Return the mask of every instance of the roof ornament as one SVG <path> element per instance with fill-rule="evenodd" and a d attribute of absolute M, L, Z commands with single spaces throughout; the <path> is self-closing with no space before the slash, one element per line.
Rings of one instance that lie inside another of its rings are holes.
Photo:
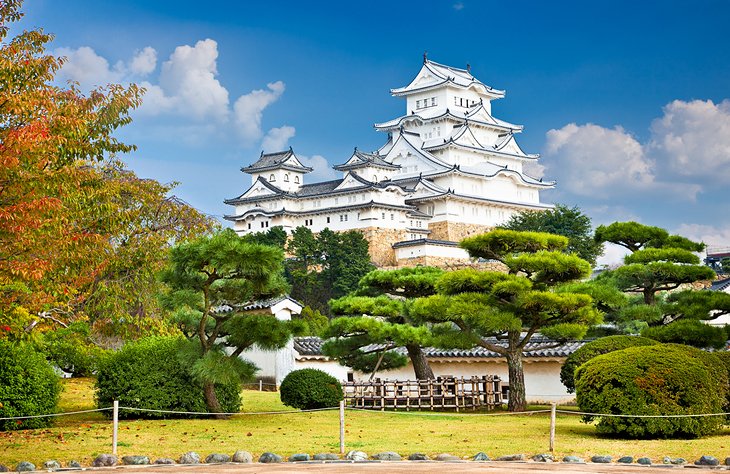
<path fill-rule="evenodd" d="M 264 153 L 264 152 L 262 149 L 261 152 L 260 157 L 263 157 Z"/>
<path fill-rule="evenodd" d="M 291 145 L 290 144 L 289 151 L 292 152 L 293 152 L 293 149 Z"/>
<path fill-rule="evenodd" d="M 471 67 L 469 63 L 467 63 L 466 68 L 467 71 L 470 75 L 471 73 Z"/>
<path fill-rule="evenodd" d="M 424 64 L 427 63 L 428 59 L 427 60 L 428 51 L 426 50 L 424 50 L 423 57 L 423 62 Z"/>

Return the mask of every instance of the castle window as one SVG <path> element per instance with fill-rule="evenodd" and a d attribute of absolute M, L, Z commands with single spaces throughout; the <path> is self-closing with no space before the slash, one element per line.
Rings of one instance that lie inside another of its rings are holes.
<path fill-rule="evenodd" d="M 416 103 L 416 108 L 419 109 L 421 108 L 421 100 L 417 100 Z"/>
<path fill-rule="evenodd" d="M 294 183 L 296 184 L 300 184 L 300 181 L 299 176 L 295 176 L 294 179 Z"/>
<path fill-rule="evenodd" d="M 274 182 L 275 180 L 275 175 L 273 174 L 271 174 L 269 178 L 269 182 Z"/>
<path fill-rule="evenodd" d="M 373 175 L 373 182 L 378 182 L 377 175 Z"/>
<path fill-rule="evenodd" d="M 417 227 L 419 227 L 420 229 L 421 225 L 421 221 L 417 221 L 416 223 Z"/>
<path fill-rule="evenodd" d="M 435 96 L 434 98 L 431 98 L 431 106 L 436 106 L 437 104 Z"/>
<path fill-rule="evenodd" d="M 289 175 L 287 172 L 284 176 L 284 182 L 289 182 Z"/>
<path fill-rule="evenodd" d="M 330 223 L 330 217 L 327 217 L 326 220 L 327 223 Z"/>
<path fill-rule="evenodd" d="M 394 220 L 394 215 L 392 212 L 390 215 L 390 219 L 393 220 Z"/>
<path fill-rule="evenodd" d="M 383 211 L 382 216 L 383 221 L 386 217 L 385 213 Z"/>
<path fill-rule="evenodd" d="M 264 222 L 261 222 L 261 228 L 264 228 Z"/>
<path fill-rule="evenodd" d="M 248 228 L 250 231 L 251 227 L 251 223 L 248 223 Z"/>

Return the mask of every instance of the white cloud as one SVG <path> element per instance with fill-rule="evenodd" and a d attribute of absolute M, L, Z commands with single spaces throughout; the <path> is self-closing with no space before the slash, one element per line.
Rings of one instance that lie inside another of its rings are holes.
<path fill-rule="evenodd" d="M 730 225 L 718 226 L 701 224 L 689 223 L 691 224 L 683 224 L 678 227 L 675 232 L 692 240 L 704 242 L 709 247 L 730 247 Z"/>
<path fill-rule="evenodd" d="M 309 167 L 313 168 L 313 171 L 305 176 L 305 182 L 309 183 L 333 180 L 338 178 L 337 172 L 333 169 L 331 167 L 326 158 L 320 155 L 314 155 L 310 157 L 297 154 L 298 157 L 303 165 Z"/>
<path fill-rule="evenodd" d="M 281 80 L 276 82 L 267 84 L 268 90 L 255 90 L 238 98 L 234 105 L 235 120 L 240 134 L 249 144 L 261 138 L 263 134 L 261 126 L 262 116 L 263 110 L 278 99 L 283 93 L 285 89 L 285 85 Z"/>
<path fill-rule="evenodd" d="M 604 243 L 604 253 L 597 259 L 596 268 L 606 266 L 612 268 L 622 265 L 624 257 L 631 252 L 627 249 L 618 245 L 610 243 Z"/>
<path fill-rule="evenodd" d="M 464 4 L 461 2 L 457 2 L 456 4 L 455 2 L 452 6 L 456 11 L 460 11 L 464 9 Z"/>
<path fill-rule="evenodd" d="M 289 139 L 295 136 L 296 131 L 294 127 L 288 126 L 284 126 L 270 129 L 262 141 L 261 148 L 266 153 L 270 153 L 280 151 L 288 148 Z"/>
<path fill-rule="evenodd" d="M 74 81 L 79 83 L 82 88 L 88 89 L 121 81 L 124 76 L 123 63 L 119 63 L 112 69 L 109 63 L 106 59 L 99 55 L 90 47 L 84 46 L 77 49 L 63 48 L 59 48 L 54 51 L 54 55 L 60 57 L 65 57 L 65 62 L 56 77 L 61 81 Z"/>
<path fill-rule="evenodd" d="M 674 173 L 681 177 L 696 179 L 704 179 L 715 182 L 726 182 L 730 177 L 730 99 L 715 105 L 711 100 L 704 101 L 698 100 L 687 102 L 676 100 L 663 107 L 663 116 L 653 121 L 651 127 L 652 137 L 648 147 L 649 154 L 659 162 L 665 162 Z"/>
<path fill-rule="evenodd" d="M 643 190 L 653 185 L 654 181 L 653 163 L 645 155 L 639 142 L 620 127 L 609 129 L 594 124 L 578 125 L 571 123 L 559 129 L 554 129 L 547 132 L 546 152 L 546 170 L 559 175 L 562 188 L 579 195 L 602 198 L 606 198 L 617 192 Z"/>
<path fill-rule="evenodd" d="M 131 73 L 141 76 L 145 76 L 151 73 L 155 70 L 157 61 L 157 53 L 155 49 L 147 45 L 144 49 L 137 51 L 128 66 Z"/>
<path fill-rule="evenodd" d="M 170 98 L 177 112 L 184 114 L 189 114 L 196 119 L 213 118 L 222 121 L 226 120 L 228 115 L 228 92 L 216 78 L 217 72 L 216 62 L 218 54 L 216 41 L 209 39 L 197 41 L 194 47 L 188 45 L 178 46 L 167 61 L 163 63 L 159 79 L 159 85 L 165 97 Z"/>

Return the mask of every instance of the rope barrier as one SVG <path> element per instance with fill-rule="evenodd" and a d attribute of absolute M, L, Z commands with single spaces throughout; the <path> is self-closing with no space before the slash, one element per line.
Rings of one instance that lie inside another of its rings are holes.
<path fill-rule="evenodd" d="M 525 411 L 521 412 L 507 412 L 485 413 L 471 413 L 455 412 L 451 413 L 435 412 L 413 411 L 392 411 L 372 410 L 360 408 L 346 407 L 345 410 L 355 411 L 359 411 L 373 413 L 408 415 L 423 416 L 442 416 L 446 417 L 461 416 L 465 416 L 469 417 L 476 416 L 499 416 L 522 415 L 529 415 L 543 413 L 551 413 L 549 409 Z"/>
<path fill-rule="evenodd" d="M 33 419 L 37 418 L 56 417 L 79 414 L 112 410 L 112 407 L 96 409 L 70 412 L 57 413 L 44 415 L 23 416 L 15 417 L 1 417 L 0 421 L 11 420 Z"/>
<path fill-rule="evenodd" d="M 589 416 L 600 417 L 634 418 L 680 418 L 701 417 L 722 416 L 726 416 L 730 414 L 726 412 L 722 413 L 698 414 L 689 414 L 667 415 L 637 415 L 615 414 L 602 414 L 585 412 L 581 412 L 569 410 L 556 410 L 557 413 L 565 414 Z"/>
<path fill-rule="evenodd" d="M 218 416 L 218 415 L 229 416 L 267 415 L 296 414 L 317 412 L 338 410 L 338 407 L 303 410 L 275 411 L 255 412 L 216 413 L 210 412 L 188 412 L 169 410 L 162 410 L 138 408 L 121 406 L 118 409 L 123 410 L 146 412 L 171 414 L 192 415 L 197 415 Z"/>

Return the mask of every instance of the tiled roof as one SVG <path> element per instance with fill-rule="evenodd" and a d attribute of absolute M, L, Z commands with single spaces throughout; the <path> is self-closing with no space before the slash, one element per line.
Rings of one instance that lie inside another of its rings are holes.
<path fill-rule="evenodd" d="M 715 291 L 724 291 L 730 289 L 730 278 L 727 278 L 723 280 L 717 280 L 713 282 L 710 288 L 710 290 Z"/>
<path fill-rule="evenodd" d="M 244 171 L 258 171 L 278 168 L 282 166 L 293 156 L 295 156 L 291 148 L 285 151 L 267 154 L 262 153 L 259 159 L 255 163 L 241 169 Z M 312 168 L 300 166 L 296 163 L 296 156 L 295 158 L 295 163 L 285 165 L 286 167 L 302 171 L 312 171 Z"/>
<path fill-rule="evenodd" d="M 234 311 L 234 309 L 239 308 L 240 310 L 247 311 L 270 308 L 287 299 L 290 299 L 298 304 L 302 305 L 295 300 L 291 299 L 288 295 L 283 295 L 267 299 L 255 301 L 244 306 L 242 308 L 238 305 L 225 304 L 215 307 L 212 311 L 217 314 L 222 314 Z"/>
<path fill-rule="evenodd" d="M 534 336 L 531 341 L 525 346 L 524 357 L 529 358 L 567 357 L 589 341 L 585 340 L 579 341 L 568 341 L 553 348 L 545 349 L 541 347 L 555 343 L 555 341 L 539 336 Z M 451 357 L 468 358 L 499 358 L 503 356 L 482 347 L 475 347 L 471 349 L 441 349 L 428 347 L 424 349 L 426 357 L 437 358 Z M 322 356 L 323 340 L 317 337 L 294 337 L 294 349 L 302 356 Z M 498 343 L 497 339 L 491 338 L 487 342 Z M 405 348 L 398 348 L 399 352 L 406 354 Z"/>

